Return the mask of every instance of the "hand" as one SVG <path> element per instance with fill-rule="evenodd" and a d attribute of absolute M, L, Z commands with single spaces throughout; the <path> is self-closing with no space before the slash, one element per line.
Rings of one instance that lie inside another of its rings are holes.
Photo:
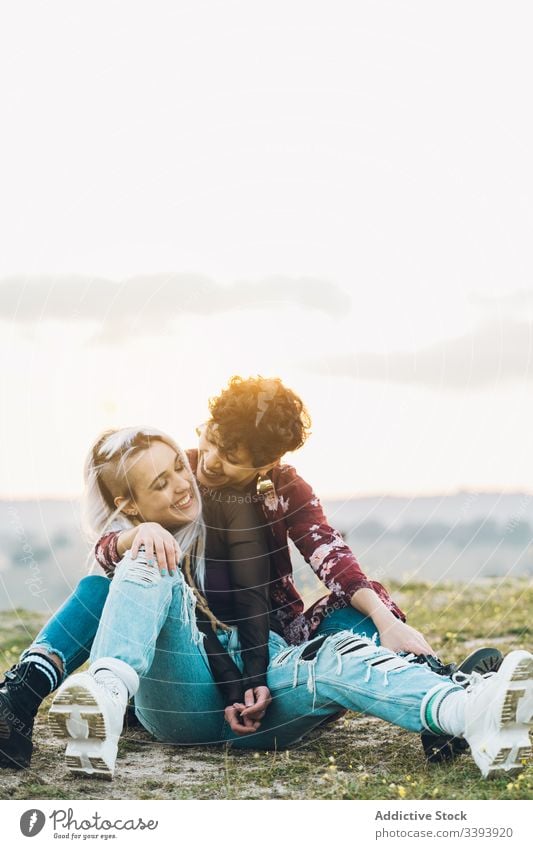
<path fill-rule="evenodd" d="M 268 687 L 264 686 L 260 686 L 253 689 L 248 689 L 244 695 L 244 703 L 235 703 L 231 706 L 227 707 L 225 711 L 225 717 L 232 730 L 239 734 L 243 734 L 252 733 L 258 729 L 269 705 L 273 701 Z"/>
<path fill-rule="evenodd" d="M 380 642 L 382 646 L 396 652 L 410 652 L 416 655 L 431 655 L 436 657 L 436 653 L 422 635 L 417 630 L 398 619 L 394 618 L 394 620 L 390 620 L 383 626 L 379 630 Z"/>
<path fill-rule="evenodd" d="M 161 574 L 165 576 L 167 568 L 170 575 L 174 574 L 178 566 L 182 553 L 178 544 L 171 533 L 155 522 L 140 524 L 131 546 L 131 558 L 135 560 L 140 549 L 143 545 L 149 565 L 153 565 L 154 551 Z"/>
<path fill-rule="evenodd" d="M 224 713 L 226 721 L 234 733 L 242 735 L 254 732 L 259 727 L 259 723 L 246 718 L 241 721 L 241 711 L 240 707 L 236 707 L 237 703 L 226 707 Z"/>
<path fill-rule="evenodd" d="M 272 698 L 268 687 L 264 686 L 260 686 L 253 689 L 249 689 L 245 692 L 244 699 L 245 705 L 235 703 L 235 706 L 241 709 L 241 717 L 249 719 L 253 721 L 262 720 L 268 707 L 272 703 Z"/>

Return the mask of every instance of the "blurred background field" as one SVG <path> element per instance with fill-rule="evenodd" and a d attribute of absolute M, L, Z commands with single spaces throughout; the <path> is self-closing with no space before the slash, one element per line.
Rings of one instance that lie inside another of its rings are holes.
<path fill-rule="evenodd" d="M 468 582 L 493 577 L 531 577 L 533 573 L 533 496 L 525 494 L 459 492 L 455 495 L 408 498 L 390 496 L 324 501 L 329 520 L 346 538 L 368 575 L 383 582 Z M 80 529 L 78 501 L 73 500 L 0 501 L 0 611 L 19 607 L 47 615 L 59 605 L 89 568 L 92 560 L 89 544 L 84 539 Z M 293 548 L 295 577 L 308 601 L 325 592 L 311 570 Z"/>

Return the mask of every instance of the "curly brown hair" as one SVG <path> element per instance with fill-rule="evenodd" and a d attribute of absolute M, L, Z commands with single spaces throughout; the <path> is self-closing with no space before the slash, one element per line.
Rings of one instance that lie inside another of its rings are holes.
<path fill-rule="evenodd" d="M 248 449 L 257 468 L 273 463 L 287 452 L 295 450 L 303 445 L 308 436 L 311 423 L 309 414 L 302 400 L 295 392 L 284 385 L 280 378 L 248 377 L 233 376 L 220 394 L 209 400 L 211 422 L 217 426 L 217 442 L 220 448 L 227 453 L 242 447 Z"/>

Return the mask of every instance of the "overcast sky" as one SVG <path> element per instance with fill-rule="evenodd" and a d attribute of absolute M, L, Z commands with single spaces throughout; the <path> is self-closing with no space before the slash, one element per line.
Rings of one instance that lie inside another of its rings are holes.
<path fill-rule="evenodd" d="M 533 395 L 532 121 L 530 103 L 532 16 L 529 3 L 455 2 L 204 2 L 32 2 L 4 5 L 0 14 L 0 349 L 2 356 L 0 497 L 73 495 L 80 491 L 83 457 L 92 440 L 105 427 L 146 423 L 168 430 L 186 446 L 192 443 L 194 425 L 205 418 L 207 401 L 233 373 L 278 374 L 304 396 L 314 420 L 313 437 L 292 460 L 322 495 L 453 492 L 457 489 L 532 489 Z"/>

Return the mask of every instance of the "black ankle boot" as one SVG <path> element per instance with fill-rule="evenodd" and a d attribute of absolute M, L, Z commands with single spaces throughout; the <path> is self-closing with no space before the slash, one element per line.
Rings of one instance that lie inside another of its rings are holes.
<path fill-rule="evenodd" d="M 435 659 L 431 658 L 433 662 L 429 664 L 433 670 L 439 674 L 451 676 L 454 672 L 459 672 L 465 675 L 476 672 L 482 675 L 491 672 L 496 672 L 502 663 L 503 655 L 497 648 L 481 648 L 469 655 L 459 666 L 449 671 L 453 664 L 445 667 L 438 660 L 436 663 L 440 665 L 440 669 L 435 666 Z M 435 734 L 429 731 L 423 731 L 420 736 L 427 762 L 440 763 L 453 760 L 454 758 L 468 750 L 468 744 L 465 739 L 442 734 Z"/>
<path fill-rule="evenodd" d="M 26 768 L 30 765 L 33 748 L 32 737 L 34 718 L 42 701 L 51 691 L 50 681 L 34 663 L 19 662 L 6 673 L 0 688 L 0 767 L 19 769 Z M 57 669 L 58 681 L 61 681 L 61 671 Z"/>

